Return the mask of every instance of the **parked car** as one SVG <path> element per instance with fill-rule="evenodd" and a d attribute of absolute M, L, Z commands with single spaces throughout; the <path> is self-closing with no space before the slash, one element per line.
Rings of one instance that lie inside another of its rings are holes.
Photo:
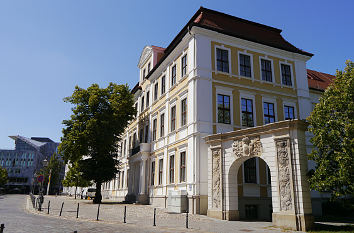
<path fill-rule="evenodd" d="M 88 199 L 88 197 L 91 199 L 95 197 L 96 191 L 96 189 L 94 188 L 88 188 L 88 189 L 86 193 L 86 199 Z"/>

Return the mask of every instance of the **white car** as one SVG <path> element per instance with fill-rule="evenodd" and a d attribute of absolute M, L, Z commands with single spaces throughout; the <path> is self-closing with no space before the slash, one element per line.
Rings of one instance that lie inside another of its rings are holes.
<path fill-rule="evenodd" d="M 86 200 L 89 196 L 91 200 L 93 198 L 94 198 L 96 193 L 96 189 L 94 188 L 88 188 L 86 195 Z"/>

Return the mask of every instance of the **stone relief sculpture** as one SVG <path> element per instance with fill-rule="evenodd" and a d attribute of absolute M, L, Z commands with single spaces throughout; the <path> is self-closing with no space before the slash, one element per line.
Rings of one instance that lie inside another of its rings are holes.
<path fill-rule="evenodd" d="M 283 140 L 281 141 L 277 141 L 276 144 L 277 149 L 278 167 L 279 184 L 280 198 L 280 210 L 282 211 L 293 210 L 292 196 L 290 177 L 290 172 L 289 159 L 290 161 L 288 150 L 288 142 L 287 140 Z"/>
<path fill-rule="evenodd" d="M 235 140 L 232 145 L 233 151 L 236 158 L 239 158 L 245 156 L 261 156 L 262 148 L 261 142 L 259 137 L 256 137 L 250 138 L 246 136 L 241 140 Z"/>
<path fill-rule="evenodd" d="M 220 178 L 221 172 L 220 162 L 221 156 L 221 152 L 218 148 L 218 150 L 213 150 L 212 153 L 212 203 L 213 207 L 218 208 L 220 207 L 221 199 L 221 176 Z"/>

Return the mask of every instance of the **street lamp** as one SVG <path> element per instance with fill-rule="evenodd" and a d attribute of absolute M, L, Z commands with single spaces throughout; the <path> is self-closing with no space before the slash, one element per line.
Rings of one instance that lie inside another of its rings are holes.
<path fill-rule="evenodd" d="M 50 183 L 52 170 L 50 167 L 49 173 L 48 182 L 46 195 L 49 195 Z M 43 167 L 48 167 L 49 163 L 47 159 L 44 159 L 43 162 Z"/>

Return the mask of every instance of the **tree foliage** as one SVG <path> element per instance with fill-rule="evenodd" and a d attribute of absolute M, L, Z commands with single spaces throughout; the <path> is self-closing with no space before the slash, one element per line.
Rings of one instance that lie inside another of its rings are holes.
<path fill-rule="evenodd" d="M 1 167 L 0 165 L 0 186 L 1 186 L 5 185 L 8 181 L 8 174 L 6 169 Z"/>
<path fill-rule="evenodd" d="M 96 182 L 96 197 L 94 201 L 98 204 L 101 200 L 101 184 L 114 178 L 117 172 L 116 166 L 118 162 L 116 159 L 118 142 L 128 123 L 134 116 L 136 111 L 134 107 L 134 102 L 133 97 L 127 85 L 119 85 L 110 83 L 107 88 L 101 88 L 96 84 L 91 85 L 88 89 L 83 89 L 76 86 L 73 95 L 63 100 L 75 106 L 72 109 L 73 113 L 69 120 L 64 120 L 63 136 L 59 148 L 60 153 L 64 155 L 65 161 L 78 162 L 78 166 L 83 178 L 92 181 Z"/>
<path fill-rule="evenodd" d="M 314 110 L 308 118 L 310 125 L 309 129 L 314 135 L 311 141 L 316 148 L 310 153 L 310 158 L 316 162 L 316 169 L 310 177 L 310 184 L 312 189 L 322 192 L 330 192 L 334 198 L 349 194 L 354 194 L 354 102 L 354 63 L 348 60 L 344 71 L 337 71 L 335 80 L 333 84 L 329 86 L 320 99 L 320 103 L 316 105 Z"/>
<path fill-rule="evenodd" d="M 52 190 L 54 187 L 58 187 L 60 183 L 60 174 L 62 170 L 64 165 L 63 162 L 58 154 L 54 153 L 48 162 L 48 166 L 42 168 L 40 173 L 44 175 L 44 178 L 43 185 L 48 185 L 49 177 L 50 175 L 50 186 Z"/>
<path fill-rule="evenodd" d="M 91 182 L 83 178 L 82 173 L 79 168 L 78 162 L 76 162 L 71 165 L 69 165 L 69 169 L 65 176 L 65 177 L 62 183 L 63 183 L 63 186 L 68 187 L 86 187 L 91 186 Z"/>

